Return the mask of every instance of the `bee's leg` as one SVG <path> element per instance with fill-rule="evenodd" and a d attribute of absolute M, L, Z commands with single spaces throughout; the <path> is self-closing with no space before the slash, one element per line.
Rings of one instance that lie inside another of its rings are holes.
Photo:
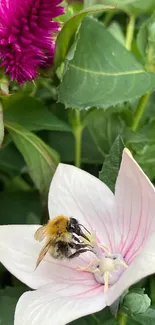
<path fill-rule="evenodd" d="M 82 226 L 91 236 L 91 233 L 86 227 L 81 224 L 78 225 Z"/>
<path fill-rule="evenodd" d="M 79 243 L 71 242 L 73 243 L 69 243 L 69 246 L 74 249 L 78 249 L 76 250 L 83 248 L 84 248 L 88 246 L 87 244 Z"/>
<path fill-rule="evenodd" d="M 77 268 L 78 271 L 80 271 L 92 273 L 100 272 L 98 268 L 93 269 L 89 268 L 85 269 L 82 270 Z"/>
<path fill-rule="evenodd" d="M 81 243 L 80 239 L 73 234 L 72 235 L 72 239 L 79 243 Z"/>
<path fill-rule="evenodd" d="M 68 256 L 69 260 L 70 259 L 77 257 L 82 253 L 84 253 L 88 251 L 93 252 L 89 249 L 83 248 L 84 249 L 80 249 L 78 250 L 74 253 Z"/>
<path fill-rule="evenodd" d="M 91 269 L 90 268 L 91 266 L 95 266 L 99 261 L 99 260 L 97 257 L 91 261 L 88 265 L 84 267 L 79 266 L 78 265 L 77 270 L 84 271 L 90 271 Z"/>
<path fill-rule="evenodd" d="M 91 245 L 82 243 L 81 242 L 79 243 L 71 242 L 73 243 L 69 243 L 69 246 L 72 248 L 77 250 L 82 249 L 88 248 L 90 246 L 91 248 Z"/>

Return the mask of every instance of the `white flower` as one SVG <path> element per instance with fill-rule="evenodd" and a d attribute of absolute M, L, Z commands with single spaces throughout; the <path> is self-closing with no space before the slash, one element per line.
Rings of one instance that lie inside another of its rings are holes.
<path fill-rule="evenodd" d="M 34 234 L 39 226 L 27 225 L 0 226 L 0 260 L 10 272 L 30 287 L 38 290 L 27 292 L 20 298 L 16 308 L 15 317 L 15 325 L 64 325 L 79 317 L 96 312 L 113 303 L 128 287 L 142 278 L 155 272 L 155 189 L 132 157 L 129 151 L 125 149 L 123 155 L 121 166 L 116 184 L 115 195 L 110 191 L 108 187 L 96 178 L 83 171 L 72 166 L 60 164 L 52 181 L 49 193 L 49 208 L 50 218 L 63 214 L 69 217 L 74 217 L 89 230 L 92 234 L 96 233 L 93 249 L 97 253 L 98 263 L 95 261 L 90 268 L 91 272 L 87 272 L 86 267 L 96 256 L 92 253 L 84 253 L 72 260 L 60 261 L 53 259 L 48 253 L 35 271 L 36 262 L 43 244 L 34 240 Z M 105 245 L 109 248 L 110 254 L 106 253 L 98 247 L 98 243 Z M 107 288 L 105 293 L 104 283 L 105 279 L 110 284 Z M 125 261 L 129 268 L 122 266 L 120 261 Z M 77 267 L 83 267 L 83 271 Z M 98 268 L 97 273 L 93 271 Z"/>

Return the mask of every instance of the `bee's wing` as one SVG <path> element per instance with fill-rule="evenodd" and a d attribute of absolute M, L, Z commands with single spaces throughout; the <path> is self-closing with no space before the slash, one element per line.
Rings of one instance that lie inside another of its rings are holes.
<path fill-rule="evenodd" d="M 46 234 L 46 226 L 42 226 L 38 228 L 34 235 L 35 240 L 39 241 L 40 243 L 44 238 L 45 240 Z"/>
<path fill-rule="evenodd" d="M 51 238 L 45 245 L 42 249 L 37 260 L 36 264 L 36 268 L 35 269 L 39 266 L 40 262 L 42 261 L 49 249 L 51 245 L 51 241 L 52 243 Z"/>

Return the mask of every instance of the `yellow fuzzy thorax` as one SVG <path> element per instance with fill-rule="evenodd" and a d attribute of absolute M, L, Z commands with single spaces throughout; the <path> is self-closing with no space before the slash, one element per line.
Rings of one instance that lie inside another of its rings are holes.
<path fill-rule="evenodd" d="M 47 225 L 46 226 L 46 236 L 49 237 L 53 235 L 57 235 L 62 234 L 66 232 L 67 232 L 67 228 L 68 218 L 62 215 L 61 215 L 59 216 L 58 216 L 49 221 Z"/>

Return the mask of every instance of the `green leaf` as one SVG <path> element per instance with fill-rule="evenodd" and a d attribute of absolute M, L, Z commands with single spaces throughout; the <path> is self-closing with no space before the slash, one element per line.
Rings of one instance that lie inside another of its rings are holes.
<path fill-rule="evenodd" d="M 19 125 L 14 123 L 6 122 L 5 124 L 12 138 L 18 149 L 22 154 L 27 165 L 29 169 L 29 172 L 36 187 L 40 192 L 46 196 L 51 180 L 57 166 L 59 159 L 57 153 L 51 148 L 47 145 L 38 137 L 24 128 Z"/>
<path fill-rule="evenodd" d="M 76 32 L 79 25 L 85 16 L 89 14 L 90 13 L 91 14 L 99 12 L 103 12 L 105 10 L 110 10 L 114 9 L 109 6 L 104 6 L 104 4 L 96 6 L 83 10 L 79 12 L 68 20 L 64 25 L 62 29 L 57 38 L 55 52 L 55 68 L 58 68 L 65 59 L 65 58 L 72 43 Z"/>
<path fill-rule="evenodd" d="M 155 111 L 154 107 L 155 97 L 155 92 L 153 92 L 150 97 L 146 106 L 146 108 L 143 115 L 141 120 L 143 121 L 143 126 L 144 124 L 147 125 L 148 123 L 149 120 L 151 122 L 155 117 Z"/>
<path fill-rule="evenodd" d="M 1 173 L 0 175 L 0 179 L 3 183 L 3 186 L 5 190 L 11 191 L 15 191 L 19 190 L 20 191 L 24 191 L 33 190 L 32 185 L 30 186 L 22 176 L 9 177 L 9 175 L 5 175 L 5 173 Z M 27 177 L 29 181 L 30 182 L 29 178 Z M 25 177 L 26 179 L 26 175 L 24 175 Z"/>
<path fill-rule="evenodd" d="M 116 21 L 114 21 L 108 26 L 107 30 L 123 45 L 125 45 L 125 37 L 122 29 L 120 24 Z"/>
<path fill-rule="evenodd" d="M 0 192 L 0 205 L 1 209 L 0 220 L 0 224 L 32 224 L 32 223 L 36 224 L 40 224 L 42 210 L 41 209 L 41 205 L 40 200 L 39 193 L 35 191 L 17 191 L 11 192 L 7 190 L 8 191 L 4 190 L 6 191 Z M 37 216 L 34 222 L 33 223 L 34 218 L 32 218 L 32 214 Z"/>
<path fill-rule="evenodd" d="M 143 58 L 144 63 L 145 62 L 146 50 L 148 42 L 148 34 L 147 23 L 148 21 L 145 22 L 145 23 L 141 25 L 137 34 L 137 38 L 136 40 L 138 49 Z"/>
<path fill-rule="evenodd" d="M 15 288 L 13 287 L 6 287 L 5 289 L 1 289 L 0 292 L 0 324 L 5 325 L 13 325 L 14 321 L 14 314 L 17 302 L 20 297 L 25 291 L 26 290 L 24 286 L 22 287 Z"/>
<path fill-rule="evenodd" d="M 143 130 L 139 132 L 134 132 L 130 129 L 126 129 L 124 133 L 125 142 L 126 146 L 134 152 L 138 152 L 142 150 L 148 142 L 148 139 L 144 131 Z"/>
<path fill-rule="evenodd" d="M 133 14 L 138 15 L 144 13 L 152 13 L 152 12 L 155 8 L 155 4 L 154 0 L 117 0 L 104 0 L 104 4 L 107 5 L 114 5 L 118 8 L 125 11 L 125 12 L 129 14 Z M 97 3 L 102 3 L 103 0 L 97 0 L 96 4 Z"/>
<path fill-rule="evenodd" d="M 144 58 L 145 67 L 147 71 L 154 72 L 155 72 L 155 11 L 150 18 L 143 24 L 139 30 L 137 37 L 137 45 L 139 49 L 139 50 Z"/>
<path fill-rule="evenodd" d="M 71 129 L 69 125 L 63 121 L 59 119 L 49 110 L 44 105 L 42 101 L 36 98 L 28 96 L 26 96 L 22 94 L 18 94 L 8 98 L 3 101 L 5 110 L 4 113 L 4 120 L 8 120 L 8 121 L 17 123 L 29 130 L 33 131 L 44 130 L 68 131 Z"/>
<path fill-rule="evenodd" d="M 105 320 L 101 321 L 96 317 L 98 316 L 90 315 L 92 316 L 87 316 L 83 318 L 81 318 L 68 324 L 69 325 L 119 325 L 117 320 L 114 317 L 109 320 Z"/>
<path fill-rule="evenodd" d="M 60 154 L 61 158 L 62 161 L 68 163 L 74 163 L 75 155 L 75 142 L 73 134 L 68 132 L 50 132 L 48 138 L 49 144 Z M 82 139 L 82 159 L 81 159 L 83 163 L 92 164 L 101 164 L 103 161 L 103 157 L 96 146 L 87 128 L 85 128 L 83 132 Z"/>
<path fill-rule="evenodd" d="M 120 137 L 118 136 L 114 142 L 108 155 L 105 159 L 102 169 L 99 174 L 99 177 L 101 181 L 103 181 L 114 193 L 115 187 L 115 185 L 119 170 L 121 162 L 123 149 L 124 149 L 124 145 Z"/>
<path fill-rule="evenodd" d="M 64 11 L 65 13 L 64 14 L 59 16 L 54 19 L 56 21 L 62 23 L 64 23 L 70 19 L 73 15 L 73 10 L 71 5 L 70 7 L 70 5 L 67 1 L 63 0 L 61 3 L 61 7 L 62 5 L 65 10 Z"/>
<path fill-rule="evenodd" d="M 63 2 L 61 2 L 61 7 L 62 5 L 65 9 L 65 13 L 64 14 L 59 16 L 54 19 L 54 21 L 62 22 L 64 23 L 69 20 L 72 16 L 83 9 L 83 4 L 79 2 L 68 3 L 67 1 L 63 0 Z"/>
<path fill-rule="evenodd" d="M 3 113 L 1 103 L 0 106 L 0 148 L 4 137 L 4 130 L 3 117 Z"/>
<path fill-rule="evenodd" d="M 19 175 L 21 172 L 21 171 L 25 165 L 25 163 L 21 155 L 12 142 L 7 145 L 3 145 L 3 146 L 0 151 L 0 170 L 11 176 Z"/>
<path fill-rule="evenodd" d="M 108 154 L 111 147 L 118 134 L 122 134 L 124 129 L 124 123 L 118 114 L 111 114 L 110 116 L 107 114 L 101 109 L 95 112 L 93 120 L 89 122 L 88 127 L 89 131 L 91 134 L 98 149 L 101 153 L 103 157 L 105 157 L 107 153 Z"/>
<path fill-rule="evenodd" d="M 83 317 L 68 324 L 71 325 L 105 325 L 118 325 L 118 323 L 116 319 L 112 316 L 108 307 L 106 307 L 101 311 L 91 315 Z"/>
<path fill-rule="evenodd" d="M 154 88 L 155 82 L 155 75 L 144 71 L 143 67 L 130 52 L 125 49 L 105 28 L 102 24 L 91 18 L 86 17 L 83 21 L 79 30 L 77 42 L 73 57 L 69 60 L 66 60 L 65 72 L 59 88 L 58 97 L 60 102 L 61 102 L 67 107 L 82 109 L 86 109 L 93 106 L 101 108 L 106 108 L 126 101 L 135 99 L 150 90 Z M 95 43 L 91 41 L 95 38 Z"/>
<path fill-rule="evenodd" d="M 151 308 L 149 308 L 145 313 L 141 314 L 135 315 L 129 318 L 129 323 L 128 321 L 127 325 L 154 325 L 155 323 L 155 310 Z"/>
<path fill-rule="evenodd" d="M 155 178 L 155 144 L 146 144 L 141 150 L 137 150 L 136 155 L 135 153 L 135 158 L 138 163 L 149 178 L 152 180 Z"/>

